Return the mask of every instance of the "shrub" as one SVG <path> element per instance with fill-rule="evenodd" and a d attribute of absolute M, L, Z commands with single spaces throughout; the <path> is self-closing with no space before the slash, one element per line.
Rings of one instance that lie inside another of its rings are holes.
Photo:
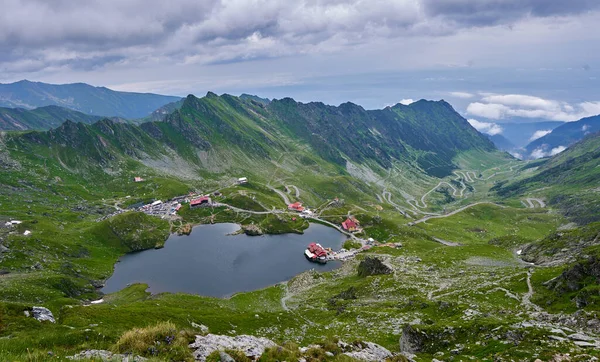
<path fill-rule="evenodd" d="M 124 333 L 114 345 L 113 350 L 119 353 L 129 353 L 149 357 L 159 357 L 172 360 L 181 361 L 193 361 L 192 353 L 188 346 L 193 338 L 192 333 L 185 331 L 180 332 L 172 322 L 160 322 L 155 325 L 142 328 L 135 328 Z"/>

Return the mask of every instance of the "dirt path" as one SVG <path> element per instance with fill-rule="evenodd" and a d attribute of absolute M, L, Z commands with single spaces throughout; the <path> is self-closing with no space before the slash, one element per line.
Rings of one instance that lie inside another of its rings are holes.
<path fill-rule="evenodd" d="M 443 244 L 444 245 L 452 247 L 461 246 L 461 244 L 459 243 L 448 241 L 442 239 L 436 238 L 434 237 L 433 239 L 439 243 Z"/>
<path fill-rule="evenodd" d="M 526 280 L 528 288 L 528 292 L 524 295 L 522 299 L 521 304 L 525 307 L 531 308 L 538 312 L 541 312 L 542 310 L 540 307 L 530 301 L 530 300 L 533 295 L 534 291 L 531 282 L 532 269 L 530 268 L 527 273 L 527 278 Z"/>

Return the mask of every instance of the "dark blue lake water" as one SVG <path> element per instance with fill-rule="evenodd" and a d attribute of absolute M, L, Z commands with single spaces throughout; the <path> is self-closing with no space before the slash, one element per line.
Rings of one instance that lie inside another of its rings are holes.
<path fill-rule="evenodd" d="M 314 241 L 335 250 L 340 248 L 346 237 L 334 229 L 318 224 L 312 224 L 302 235 L 292 234 L 256 236 L 238 235 L 227 235 L 239 229 L 237 224 L 197 225 L 189 236 L 171 235 L 162 249 L 155 249 L 124 255 L 115 266 L 114 273 L 106 282 L 103 292 L 110 293 L 120 290 L 133 283 L 147 283 L 151 293 L 170 292 L 181 292 L 218 297 L 226 297 L 239 292 L 257 290 L 289 279 L 302 272 L 313 268 L 320 271 L 328 271 L 339 267 L 341 262 L 331 261 L 324 265 L 312 263 L 305 259 L 303 253 L 308 244 Z"/>

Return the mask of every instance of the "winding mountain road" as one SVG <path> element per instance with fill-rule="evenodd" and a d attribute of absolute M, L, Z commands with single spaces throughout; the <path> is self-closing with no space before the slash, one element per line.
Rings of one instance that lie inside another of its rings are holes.
<path fill-rule="evenodd" d="M 536 208 L 534 202 L 536 202 L 538 203 L 540 208 L 545 208 L 546 206 L 545 202 L 541 199 L 537 198 L 526 198 L 525 201 L 525 206 L 528 208 Z"/>
<path fill-rule="evenodd" d="M 502 208 L 506 208 L 506 206 L 497 204 L 493 202 L 490 202 L 484 201 L 482 202 L 478 202 L 464 206 L 447 214 L 441 215 L 429 215 L 423 218 L 410 223 L 411 225 L 415 225 L 426 221 L 430 219 L 441 218 L 445 218 L 451 216 L 452 216 L 469 208 L 479 205 L 484 204 L 489 204 L 497 206 Z"/>

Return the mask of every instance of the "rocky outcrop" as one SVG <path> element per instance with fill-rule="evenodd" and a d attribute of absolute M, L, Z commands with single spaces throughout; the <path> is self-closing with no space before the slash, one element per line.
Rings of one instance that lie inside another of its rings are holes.
<path fill-rule="evenodd" d="M 106 361 L 133 362 L 143 362 L 148 360 L 143 357 L 139 356 L 135 356 L 120 354 L 113 354 L 112 352 L 105 350 L 87 350 L 79 353 L 73 356 L 67 356 L 68 359 L 77 361 L 80 360 Z"/>
<path fill-rule="evenodd" d="M 379 258 L 371 257 L 367 257 L 362 261 L 361 261 L 358 267 L 358 275 L 362 277 L 373 275 L 377 275 L 390 274 L 392 271 L 392 269 L 383 263 Z"/>
<path fill-rule="evenodd" d="M 264 233 L 262 229 L 258 226 L 254 224 L 250 224 L 248 225 L 242 225 L 242 229 L 245 234 L 251 236 L 256 236 L 263 235 Z"/>
<path fill-rule="evenodd" d="M 233 337 L 220 335 L 209 334 L 205 336 L 196 336 L 196 341 L 188 346 L 194 350 L 193 355 L 196 360 L 205 361 L 208 356 L 215 351 L 232 350 L 237 350 L 241 351 L 250 358 L 257 359 L 263 354 L 266 348 L 276 347 L 274 342 L 266 338 L 245 335 L 241 335 Z"/>
<path fill-rule="evenodd" d="M 44 307 L 40 307 L 34 306 L 31 312 L 34 318 L 39 321 L 48 321 L 55 324 L 55 320 L 53 315 L 51 311 L 48 309 Z"/>
<path fill-rule="evenodd" d="M 414 354 L 422 351 L 423 347 L 424 338 L 423 333 L 417 330 L 411 325 L 408 325 L 403 328 L 401 337 L 399 341 L 400 345 L 400 351 L 403 353 L 409 353 Z"/>

